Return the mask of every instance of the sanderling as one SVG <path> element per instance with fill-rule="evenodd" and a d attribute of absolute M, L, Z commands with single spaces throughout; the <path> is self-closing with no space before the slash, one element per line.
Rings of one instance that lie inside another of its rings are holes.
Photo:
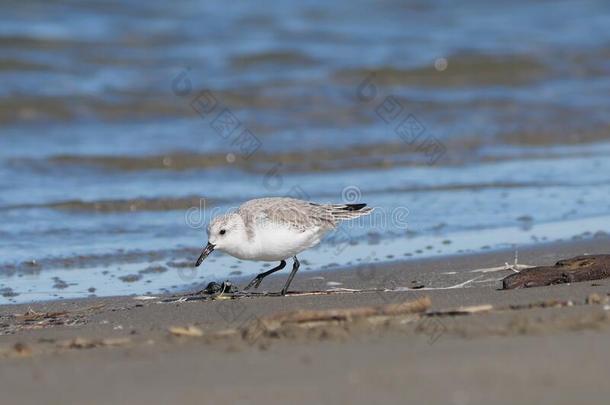
<path fill-rule="evenodd" d="M 292 257 L 294 261 L 292 270 L 281 292 L 285 294 L 299 267 L 299 262 L 296 255 L 318 244 L 326 233 L 335 228 L 340 221 L 352 219 L 368 214 L 373 210 L 364 204 L 319 204 L 291 198 L 277 198 L 256 199 L 245 202 L 234 212 L 215 217 L 207 227 L 208 241 L 197 261 L 197 267 L 215 248 L 239 259 L 258 261 L 280 261 L 279 265 L 256 276 L 244 289 L 257 288 L 265 277 L 284 268 L 288 258 Z"/>

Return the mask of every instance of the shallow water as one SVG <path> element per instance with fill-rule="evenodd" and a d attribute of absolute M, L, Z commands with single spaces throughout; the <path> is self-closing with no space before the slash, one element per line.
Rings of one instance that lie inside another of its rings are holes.
<path fill-rule="evenodd" d="M 610 30 L 610 5 L 606 2 L 514 2 L 507 6 L 474 1 L 453 10 L 445 1 L 364 3 L 354 2 L 298 2 L 266 6 L 253 3 L 185 2 L 178 6 L 160 2 L 125 1 L 118 7 L 103 1 L 6 2 L 0 21 L 0 303 L 83 296 L 157 292 L 261 270 L 262 263 L 245 263 L 216 253 L 197 271 L 190 267 L 205 239 L 205 224 L 211 216 L 259 195 L 289 195 L 323 202 L 364 201 L 377 208 L 374 216 L 342 227 L 320 247 L 302 255 L 305 270 L 354 265 L 362 262 L 407 259 L 605 234 L 610 227 Z"/>

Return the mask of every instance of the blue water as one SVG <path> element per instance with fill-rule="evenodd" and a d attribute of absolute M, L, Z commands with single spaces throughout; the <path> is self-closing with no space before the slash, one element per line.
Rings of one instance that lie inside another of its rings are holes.
<path fill-rule="evenodd" d="M 257 196 L 290 195 L 323 202 L 364 201 L 377 208 L 374 217 L 343 226 L 320 247 L 303 254 L 306 270 L 353 265 L 363 261 L 404 260 L 608 233 L 610 212 L 610 3 L 601 1 L 519 1 L 508 3 L 427 1 L 393 2 L 312 2 L 256 3 L 131 1 L 127 2 L 65 1 L 4 2 L 0 17 L 0 303 L 98 295 L 154 293 L 261 271 L 261 263 L 246 263 L 218 254 L 196 271 L 191 266 L 205 240 L 205 225 L 211 216 Z M 226 110 L 238 126 L 219 127 L 219 114 Z M 162 272 L 140 272 L 152 265 L 164 266 Z M 135 281 L 120 280 L 126 275 L 138 275 Z"/>

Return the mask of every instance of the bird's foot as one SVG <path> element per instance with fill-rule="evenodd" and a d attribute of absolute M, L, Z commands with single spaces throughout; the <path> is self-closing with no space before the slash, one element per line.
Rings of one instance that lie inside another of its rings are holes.
<path fill-rule="evenodd" d="M 257 276 L 242 290 L 246 291 L 253 287 L 256 289 L 259 287 L 263 279 L 264 278 L 260 277 Z"/>

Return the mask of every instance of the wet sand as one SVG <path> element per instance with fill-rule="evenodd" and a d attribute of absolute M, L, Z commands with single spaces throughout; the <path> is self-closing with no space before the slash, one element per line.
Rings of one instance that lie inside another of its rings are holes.
<path fill-rule="evenodd" d="M 338 291 L 317 295 L 295 295 L 284 297 L 250 297 L 231 300 L 162 302 L 168 295 L 143 300 L 132 297 L 97 298 L 0 307 L 0 388 L 7 403 L 164 403 L 181 401 L 243 403 L 322 403 L 382 401 L 386 403 L 424 402 L 465 404 L 476 403 L 603 403 L 610 390 L 604 382 L 610 357 L 607 343 L 610 336 L 608 304 L 609 280 L 501 292 L 499 280 L 512 270 L 487 270 L 515 260 L 511 250 L 321 272 L 310 272 L 296 276 L 293 291 L 321 291 L 333 288 L 368 290 L 357 292 Z M 320 321 L 306 327 L 254 328 L 281 313 L 297 310 L 319 310 L 391 305 L 424 298 L 428 297 L 432 303 L 426 312 L 383 317 Z M 520 251 L 519 264 L 542 265 L 579 254 L 608 253 L 608 239 L 598 239 L 539 245 Z M 267 279 L 261 287 L 272 292 L 282 287 L 286 274 Z M 173 331 L 179 335 L 170 333 L 170 327 L 195 328 Z M 378 291 L 384 287 L 400 291 Z"/>

